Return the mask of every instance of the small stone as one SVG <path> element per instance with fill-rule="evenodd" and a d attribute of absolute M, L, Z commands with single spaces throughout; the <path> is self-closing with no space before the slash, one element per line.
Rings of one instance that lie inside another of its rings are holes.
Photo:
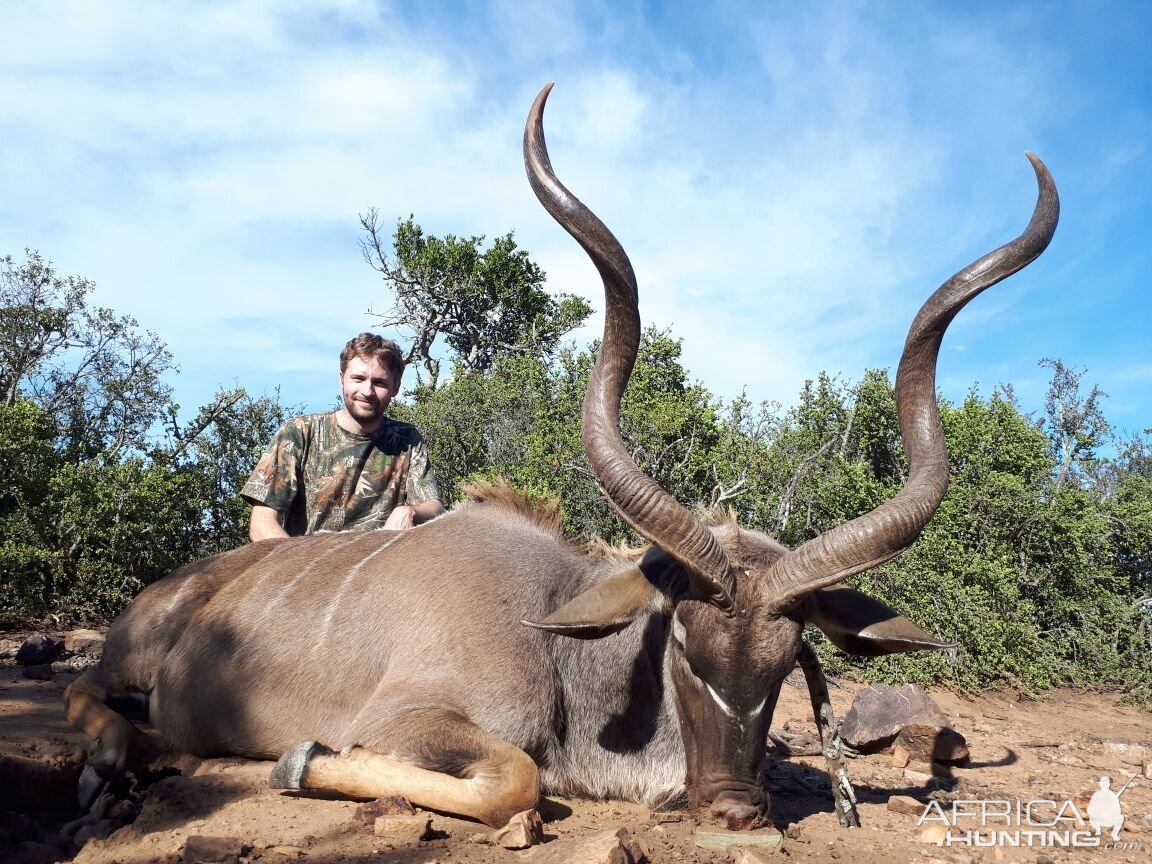
<path fill-rule="evenodd" d="M 891 764 L 897 768 L 903 768 L 907 766 L 911 760 L 911 754 L 909 750 L 901 744 L 896 744 L 893 749 L 891 760 Z"/>
<path fill-rule="evenodd" d="M 903 778 L 909 783 L 923 786 L 933 782 L 939 775 L 932 770 L 932 766 L 921 763 L 912 763 L 903 770 Z"/>
<path fill-rule="evenodd" d="M 490 843 L 512 850 L 526 849 L 543 840 L 543 825 L 539 813 L 535 810 L 528 810 L 514 815 L 505 826 L 490 835 Z"/>
<path fill-rule="evenodd" d="M 399 844 L 414 844 L 429 838 L 431 827 L 431 818 L 423 815 L 393 815 L 379 817 L 374 820 L 373 827 L 373 832 L 376 836 L 384 838 L 391 842 Z"/>
<path fill-rule="evenodd" d="M 40 664 L 38 665 L 27 665 L 23 670 L 23 677 L 33 680 L 46 681 L 54 680 L 55 674 L 50 664 Z"/>
<path fill-rule="evenodd" d="M 292 858 L 303 856 L 305 853 L 305 849 L 299 846 L 282 844 L 269 847 L 267 851 L 272 852 L 281 856 Z"/>
<path fill-rule="evenodd" d="M 913 797 L 904 795 L 893 795 L 888 799 L 887 808 L 890 811 L 912 816 L 920 817 L 925 813 L 925 805 Z"/>
<path fill-rule="evenodd" d="M 17 652 L 15 659 L 18 664 L 29 666 L 36 666 L 50 663 L 58 657 L 64 650 L 64 641 L 42 634 L 35 634 L 27 638 Z"/>
<path fill-rule="evenodd" d="M 649 860 L 647 850 L 625 827 L 614 830 L 606 830 L 576 838 L 559 838 L 525 853 L 522 860 L 534 864 L 643 864 Z"/>
<path fill-rule="evenodd" d="M 1144 778 L 1152 779 L 1152 759 L 1144 759 L 1142 763 L 1142 773 Z"/>
<path fill-rule="evenodd" d="M 100 632 L 89 629 L 76 629 L 64 635 L 64 651 L 75 654 L 102 654 L 106 636 Z"/>
<path fill-rule="evenodd" d="M 182 854 L 182 861 L 186 864 L 238 864 L 240 857 L 246 853 L 247 845 L 241 838 L 193 835 L 186 838 Z"/>
<path fill-rule="evenodd" d="M 944 825 L 930 825 L 921 831 L 917 838 L 919 842 L 939 846 L 944 846 L 950 830 L 949 827 Z"/>
<path fill-rule="evenodd" d="M 651 818 L 658 824 L 678 823 L 683 821 L 683 814 L 679 812 L 669 811 L 652 811 Z"/>
<path fill-rule="evenodd" d="M 1115 753 L 1123 755 L 1128 755 L 1134 753 L 1138 755 L 1142 754 L 1145 749 L 1144 745 L 1138 743 L 1134 743 L 1126 739 L 1113 739 L 1101 741 L 1102 747 L 1107 752 Z"/>
<path fill-rule="evenodd" d="M 377 799 L 365 803 L 358 806 L 354 814 L 354 820 L 370 825 L 374 824 L 375 820 L 383 816 L 416 815 L 416 810 L 407 799 L 399 796 L 392 796 Z"/>
<path fill-rule="evenodd" d="M 783 846 L 783 835 L 777 830 L 769 828 L 752 831 L 726 832 L 696 831 L 695 844 L 698 848 L 718 850 L 725 850 L 735 846 L 777 848 Z"/>
<path fill-rule="evenodd" d="M 737 846 L 729 850 L 734 864 L 765 864 L 776 860 L 781 847 L 759 847 Z"/>

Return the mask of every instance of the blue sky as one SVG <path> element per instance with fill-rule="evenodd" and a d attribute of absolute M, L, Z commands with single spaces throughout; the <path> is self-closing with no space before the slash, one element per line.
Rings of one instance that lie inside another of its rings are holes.
<path fill-rule="evenodd" d="M 792 403 L 803 381 L 823 370 L 855 380 L 866 367 L 895 367 L 906 327 L 925 296 L 957 269 L 1020 232 L 1036 198 L 1025 149 L 1045 159 L 1061 190 L 1062 222 L 1052 246 L 1034 265 L 981 297 L 955 322 L 945 342 L 938 383 L 949 398 L 1010 381 L 1027 411 L 1040 411 L 1049 374 L 1036 361 L 1059 357 L 1109 394 L 1106 416 L 1123 431 L 1152 427 L 1149 276 L 1152 272 L 1152 5 L 1139 2 L 854 3 L 850 2 L 574 3 L 128 2 L 6 3 L 0 34 L 0 255 L 37 249 L 63 272 L 95 280 L 95 302 L 133 317 L 166 340 L 182 370 L 171 382 L 187 411 L 205 403 L 218 387 L 238 384 L 320 410 L 336 399 L 336 355 L 346 338 L 373 325 L 365 310 L 389 306 L 385 286 L 360 257 L 357 214 L 376 206 L 388 224 L 411 213 L 429 232 L 495 236 L 510 231 L 546 270 L 552 290 L 580 293 L 601 304 L 595 270 L 534 199 L 523 174 L 519 140 L 528 107 L 543 83 L 556 81 L 544 123 L 556 172 L 621 238 L 639 276 L 642 317 L 683 337 L 686 366 L 716 394 Z"/>

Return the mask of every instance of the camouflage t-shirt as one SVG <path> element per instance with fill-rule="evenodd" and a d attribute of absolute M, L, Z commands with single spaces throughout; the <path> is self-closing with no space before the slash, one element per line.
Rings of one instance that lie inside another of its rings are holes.
<path fill-rule="evenodd" d="M 280 427 L 240 494 L 250 503 L 268 505 L 282 514 L 285 530 L 292 536 L 324 531 L 380 529 L 395 506 L 440 498 L 424 442 L 415 426 L 384 417 L 377 432 L 371 435 L 352 434 L 340 427 L 334 412 L 296 417 Z"/>

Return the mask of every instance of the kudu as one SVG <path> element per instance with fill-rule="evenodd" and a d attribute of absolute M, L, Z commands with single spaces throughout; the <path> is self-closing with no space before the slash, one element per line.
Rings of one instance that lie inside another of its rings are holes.
<path fill-rule="evenodd" d="M 68 717 L 94 740 L 80 795 L 91 800 L 124 766 L 137 729 L 104 703 L 134 693 L 148 694 L 152 725 L 173 748 L 196 754 L 280 758 L 269 782 L 277 788 L 326 789 L 355 797 L 404 796 L 421 806 L 468 816 L 496 826 L 535 804 L 541 792 L 662 803 L 681 797 L 734 825 L 752 824 L 767 811 L 762 779 L 770 723 L 783 679 L 809 651 L 801 640 L 804 624 L 814 624 L 848 652 L 877 654 L 943 646 L 886 606 L 838 582 L 896 557 L 916 539 L 946 493 L 948 462 L 935 400 L 935 364 L 943 333 L 956 313 L 977 294 L 1031 262 L 1046 248 L 1058 220 L 1058 195 L 1043 163 L 1030 155 L 1039 183 L 1038 203 L 1025 233 L 952 277 L 927 300 L 911 327 L 897 373 L 896 401 L 910 475 L 894 499 L 791 550 L 728 519 L 706 524 L 664 491 L 634 464 L 618 431 L 620 401 L 637 353 L 640 331 L 635 280 L 628 257 L 607 228 L 556 179 L 546 151 L 541 120 L 550 86 L 536 98 L 524 134 L 524 158 L 532 188 L 550 214 L 585 248 L 601 275 L 605 291 L 605 333 L 583 406 L 583 441 L 595 475 L 624 520 L 651 544 L 636 553 L 581 546 L 564 539 L 556 513 L 535 508 L 500 484 L 475 487 L 471 499 L 440 518 L 406 532 L 352 532 L 263 541 L 186 566 L 144 590 L 110 628 L 102 661 L 71 685 L 66 696 Z"/>

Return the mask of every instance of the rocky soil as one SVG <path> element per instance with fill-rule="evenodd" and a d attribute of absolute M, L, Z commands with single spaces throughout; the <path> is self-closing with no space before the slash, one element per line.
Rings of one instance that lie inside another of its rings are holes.
<path fill-rule="evenodd" d="M 20 864 L 73 860 L 82 864 L 170 864 L 215 861 L 243 864 L 366 862 L 506 864 L 510 862 L 628 864 L 644 858 L 653 862 L 755 862 L 797 860 L 873 864 L 966 864 L 986 860 L 1045 862 L 1152 862 L 1152 776 L 1152 714 L 1117 704 L 1114 695 L 1057 690 L 1034 702 L 1003 691 L 968 700 L 942 690 L 930 694 L 971 752 L 965 766 L 905 764 L 907 753 L 878 752 L 848 761 L 858 800 L 862 828 L 845 830 L 838 825 L 822 757 L 800 756 L 774 759 L 767 774 L 772 824 L 731 846 L 722 826 L 699 822 L 687 812 L 654 813 L 641 805 L 552 799 L 540 804 L 541 825 L 520 825 L 521 833 L 539 832 L 531 849 L 506 849 L 487 827 L 434 813 L 402 814 L 402 801 L 372 805 L 268 790 L 266 782 L 271 763 L 186 758 L 123 789 L 119 801 L 105 800 L 97 812 L 84 816 L 71 803 L 86 744 L 67 724 L 62 709 L 62 690 L 95 655 L 79 646 L 28 678 L 14 657 L 26 634 L 0 633 L 0 862 Z M 1066 849 L 1037 846 L 981 848 L 936 845 L 944 831 L 931 820 L 919 824 L 924 806 L 935 800 L 948 815 L 956 801 L 1055 802 L 1033 808 L 1038 818 L 1051 818 L 1071 800 L 1082 815 L 1102 776 L 1110 777 L 1115 791 L 1131 779 L 1120 800 L 1126 821 L 1115 848 Z M 805 689 L 787 686 L 773 726 L 799 750 L 816 734 Z M 836 714 L 843 718 L 864 684 L 848 683 L 831 691 Z"/>

